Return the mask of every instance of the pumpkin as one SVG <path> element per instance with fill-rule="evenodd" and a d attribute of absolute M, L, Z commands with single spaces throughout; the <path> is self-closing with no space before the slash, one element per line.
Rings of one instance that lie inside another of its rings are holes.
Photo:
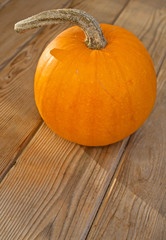
<path fill-rule="evenodd" d="M 69 21 L 79 26 L 71 27 L 59 34 L 45 49 L 40 58 L 36 70 L 34 88 L 36 105 L 45 123 L 58 135 L 66 139 L 79 144 L 89 146 L 101 146 L 114 143 L 123 139 L 135 132 L 145 121 L 151 112 L 155 102 L 156 96 L 156 76 L 152 60 L 147 50 L 138 38 L 130 32 L 120 27 L 107 24 L 98 24 L 96 20 L 88 14 L 80 10 L 72 9 L 61 9 L 43 12 L 27 19 L 18 22 L 15 26 L 16 32 L 22 32 L 29 29 L 60 22 Z"/>

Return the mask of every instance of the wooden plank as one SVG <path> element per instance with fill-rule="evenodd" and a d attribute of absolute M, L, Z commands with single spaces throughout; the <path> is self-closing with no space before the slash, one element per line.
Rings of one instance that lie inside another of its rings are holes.
<path fill-rule="evenodd" d="M 37 129 L 40 125 L 42 121 L 35 104 L 34 99 L 33 87 L 34 81 L 34 75 L 37 62 L 43 50 L 43 46 L 46 46 L 51 37 L 59 33 L 64 30 L 64 26 L 56 26 L 51 29 L 47 28 L 41 32 L 26 46 L 23 49 L 5 68 L 1 73 L 0 78 L 0 95 L 1 99 L 0 108 L 0 117 L 1 121 L 0 134 L 1 138 L 0 151 L 0 173 L 2 177 L 11 166 L 17 157 L 20 152 L 31 138 L 34 134 Z"/>
<path fill-rule="evenodd" d="M 57 26 L 45 28 L 43 31 L 39 30 L 28 39 L 30 33 L 23 34 L 23 38 L 19 35 L 14 33 L 13 27 L 17 17 L 22 15 L 17 14 L 14 12 L 9 21 L 11 35 L 10 44 L 8 41 L 8 49 L 13 48 L 11 44 L 15 44 L 14 38 L 17 38 L 17 44 L 22 44 L 27 41 L 27 44 L 23 45 L 19 54 L 16 55 L 11 62 L 9 61 L 8 65 L 1 71 L 0 78 L 0 94 L 1 98 L 0 109 L 0 117 L 1 121 L 0 132 L 1 139 L 0 150 L 0 179 L 3 178 L 6 173 L 14 163 L 18 155 L 26 145 L 39 127 L 42 121 L 39 115 L 34 102 L 33 87 L 33 80 L 37 62 L 44 48 L 53 36 L 55 36 L 65 29 L 65 26 Z M 21 8 L 26 7 L 26 13 L 33 14 L 31 12 L 44 10 L 45 4 L 41 1 L 39 6 L 35 1 L 28 1 L 25 7 L 22 2 L 14 0 L 1 13 L 0 17 L 4 20 L 13 9 L 15 6 L 15 10 L 21 11 Z M 51 8 L 53 3 L 55 8 L 61 7 L 69 5 L 69 0 L 63 0 L 60 5 L 59 1 L 50 1 L 46 9 Z M 6 38 L 5 31 L 2 38 Z M 3 45 L 3 50 L 8 51 Z M 9 51 L 4 53 L 10 54 Z"/>
<path fill-rule="evenodd" d="M 123 11 L 130 1 L 131 0 L 119 0 L 115 1 L 105 0 L 103 1 L 99 0 L 95 0 L 91 1 L 87 0 L 81 1 L 77 0 L 73 0 L 72 3 L 72 8 L 74 8 L 81 9 L 86 11 L 94 17 L 95 17 L 98 22 L 100 23 L 104 23 L 113 24 L 119 16 Z"/>
<path fill-rule="evenodd" d="M 14 163 L 20 153 L 29 141 L 41 123 L 41 119 L 39 115 L 34 102 L 33 89 L 33 81 L 36 65 L 39 58 L 44 48 L 52 38 L 53 38 L 60 32 L 69 25 L 60 25 L 58 26 L 54 26 L 48 27 L 36 35 L 15 57 L 3 70 L 1 73 L 0 80 L 1 88 L 0 93 L 2 101 L 0 107 L 0 117 L 2 121 L 0 132 L 1 137 L 0 156 L 1 154 L 0 170 L 0 174 L 2 178 Z M 107 13 L 107 5 L 101 11 L 105 16 L 105 10 Z M 118 14 L 123 5 L 121 4 L 120 9 L 116 8 Z M 96 11 L 100 12 L 99 11 L 96 5 L 94 4 Z M 111 8 L 112 4 L 111 2 L 108 6 Z M 16 34 L 17 38 L 19 39 L 20 35 Z M 86 1 L 85 3 L 84 10 L 86 10 Z M 114 11 L 114 18 L 116 18 L 116 14 Z M 23 36 L 30 36 L 26 34 Z M 124 0 L 124 4 L 127 2 Z"/>
<path fill-rule="evenodd" d="M 132 136 L 129 144 L 123 157 L 120 165 L 114 177 L 95 220 L 92 226 L 91 230 L 87 239 L 139 239 L 152 239 L 150 240 L 166 239 L 166 213 L 165 209 L 166 205 L 166 166 L 165 162 L 166 156 L 166 127 L 165 129 L 166 121 L 165 107 L 166 105 L 166 57 L 158 78 L 158 95 L 156 104 L 151 116 L 143 127 Z"/>
<path fill-rule="evenodd" d="M 126 145 L 127 140 L 118 143 L 107 147 L 99 148 L 86 148 L 68 142 L 58 137 L 53 133 L 43 124 L 26 148 L 19 157 L 16 164 L 11 170 L 2 183 L 1 192 L 2 190 L 2 233 L 5 238 L 24 239 L 84 239 L 95 216 L 117 165 Z M 136 25 L 132 24 L 133 30 L 138 37 L 141 31 L 138 27 L 139 20 L 135 17 L 135 2 L 132 1 L 121 15 L 116 23 L 119 25 L 124 23 L 124 19 L 131 18 Z M 159 38 L 158 44 L 155 47 L 156 51 L 159 50 L 159 54 L 155 58 L 155 64 L 162 58 L 162 50 L 160 46 L 165 39 Z M 160 22 L 160 17 L 151 24 L 151 28 L 148 33 L 152 39 L 157 26 Z M 146 21 L 143 21 L 141 27 L 146 33 Z M 151 14 L 156 11 L 152 8 L 148 16 L 151 20 Z M 144 11 L 143 5 L 138 11 Z"/>
<path fill-rule="evenodd" d="M 10 60 L 12 56 L 14 56 L 18 49 L 27 42 L 28 38 L 32 38 L 33 33 L 39 32 L 39 30 L 33 30 L 32 32 L 28 32 L 25 34 L 21 34 L 18 38 L 18 34 L 14 32 L 14 24 L 18 21 L 37 13 L 41 11 L 42 11 L 55 8 L 61 8 L 70 6 L 71 0 L 60 0 L 62 1 L 55 0 L 51 0 L 47 1 L 43 0 L 30 0 L 26 1 L 18 0 L 13 0 L 9 2 L 8 2 L 7 6 L 6 6 L 1 9 L 0 20 L 1 24 L 0 25 L 0 30 L 1 34 L 0 41 L 1 50 L 0 59 L 0 68 L 1 68 L 8 63 L 8 59 Z"/>
<path fill-rule="evenodd" d="M 116 159 L 119 159 L 119 149 L 123 153 L 125 143 L 121 142 L 113 145 L 115 147 L 86 148 L 64 140 L 54 134 L 43 124 L 32 140 L 9 173 L 1 184 L 1 197 L 0 201 L 1 209 L 1 233 L 2 239 L 70 239 L 77 224 L 77 230 L 73 239 L 80 239 L 85 230 L 86 220 L 91 221 L 90 217 L 93 217 L 93 212 L 96 212 L 102 196 L 106 190 L 107 185 L 106 181 L 111 177 L 114 171 Z M 72 228 L 68 229 L 71 224 Z"/>

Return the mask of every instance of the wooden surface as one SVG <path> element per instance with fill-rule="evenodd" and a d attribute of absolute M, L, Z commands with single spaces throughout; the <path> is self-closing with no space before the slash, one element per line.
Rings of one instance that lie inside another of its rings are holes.
<path fill-rule="evenodd" d="M 125 239 L 150 240 L 166 240 L 166 169 L 165 165 L 166 153 L 166 95 L 166 0 L 121 0 L 113 1 L 107 0 L 81 1 L 77 0 L 49 1 L 36 1 L 7 0 L 0 2 L 0 28 L 1 32 L 0 45 L 0 135 L 0 175 L 1 179 L 0 196 L 0 239 L 4 240 L 27 239 L 31 240 L 36 239 L 42 240 L 51 239 L 88 239 L 121 240 Z M 130 30 L 144 43 L 153 59 L 158 79 L 158 93 L 156 103 L 152 113 L 144 125 L 134 134 L 121 142 L 105 147 L 84 147 L 67 141 L 55 135 L 43 122 L 36 108 L 33 93 L 33 79 L 37 62 L 41 53 L 50 40 L 69 25 L 50 26 L 21 35 L 17 35 L 13 30 L 13 26 L 16 21 L 45 9 L 60 8 L 65 7 L 78 8 L 86 11 L 93 15 L 98 21 L 118 25 Z"/>

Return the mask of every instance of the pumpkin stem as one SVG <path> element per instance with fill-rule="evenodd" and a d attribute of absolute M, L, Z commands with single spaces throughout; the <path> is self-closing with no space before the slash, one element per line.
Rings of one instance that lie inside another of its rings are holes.
<path fill-rule="evenodd" d="M 16 23 L 14 27 L 15 31 L 20 32 L 18 33 L 24 32 L 28 30 L 40 27 L 51 24 L 55 24 L 64 22 L 65 21 L 73 23 L 77 25 L 82 28 L 86 36 L 85 44 L 86 44 L 88 48 L 93 49 L 97 49 L 97 50 L 105 48 L 107 42 L 104 37 L 101 29 L 97 21 L 91 16 L 85 12 L 81 10 L 75 9 L 56 9 L 58 10 L 53 10 L 45 11 L 28 18 L 23 20 Z"/>

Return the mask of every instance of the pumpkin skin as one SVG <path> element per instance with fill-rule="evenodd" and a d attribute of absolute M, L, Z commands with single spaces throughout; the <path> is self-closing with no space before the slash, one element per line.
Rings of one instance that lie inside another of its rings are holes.
<path fill-rule="evenodd" d="M 154 105 L 156 97 L 156 75 L 150 55 L 138 38 L 130 32 L 120 27 L 106 24 L 101 24 L 100 26 L 108 43 L 104 49 L 100 50 L 93 50 L 88 48 L 85 44 L 85 35 L 81 28 L 77 27 L 70 28 L 64 31 L 53 40 L 45 49 L 40 58 L 36 69 L 34 90 L 35 92 L 35 99 L 38 110 L 46 124 L 57 134 L 62 137 L 73 142 L 83 145 L 92 146 L 102 146 L 117 142 L 125 138 L 137 130 L 145 121 L 148 117 Z"/>

